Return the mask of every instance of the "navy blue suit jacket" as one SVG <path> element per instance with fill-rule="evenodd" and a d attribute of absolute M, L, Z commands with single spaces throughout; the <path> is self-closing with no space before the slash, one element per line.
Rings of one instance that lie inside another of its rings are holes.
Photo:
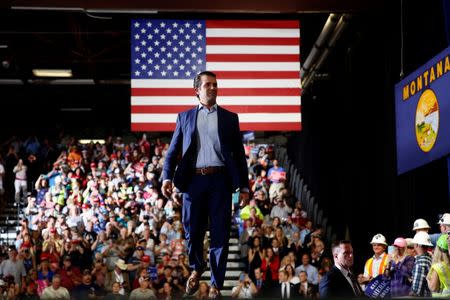
<path fill-rule="evenodd" d="M 166 156 L 163 171 L 163 180 L 170 179 L 181 192 L 185 192 L 194 174 L 195 165 L 197 153 L 196 144 L 196 128 L 198 108 L 197 106 L 192 109 L 181 113 L 177 116 L 176 128 L 173 135 L 171 143 Z M 217 106 L 218 132 L 221 148 L 221 153 L 223 157 L 229 180 L 225 183 L 229 186 L 230 192 L 234 192 L 239 188 L 248 188 L 248 170 L 239 127 L 238 115 Z M 181 152 L 181 160 L 178 159 Z"/>
<path fill-rule="evenodd" d="M 333 266 L 330 271 L 325 274 L 325 275 L 321 280 L 319 284 L 319 288 L 320 298 L 354 298 L 356 297 L 352 287 L 339 269 L 335 266 Z"/>

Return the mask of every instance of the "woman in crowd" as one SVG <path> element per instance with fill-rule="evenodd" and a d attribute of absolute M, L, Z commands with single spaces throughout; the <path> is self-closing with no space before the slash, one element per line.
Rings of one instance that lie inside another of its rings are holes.
<path fill-rule="evenodd" d="M 249 268 L 248 273 L 251 279 L 254 281 L 254 271 L 255 269 L 260 267 L 262 263 L 262 261 L 265 256 L 265 249 L 262 248 L 260 237 L 256 236 L 252 238 L 251 246 L 248 250 L 248 260 Z"/>
<path fill-rule="evenodd" d="M 408 296 L 411 290 L 412 278 L 412 271 L 414 264 L 414 257 L 409 256 L 406 252 L 406 248 L 407 244 L 404 238 L 398 237 L 400 238 L 395 239 L 393 246 L 394 246 L 394 253 L 391 255 L 389 264 L 385 272 L 390 276 L 391 280 L 391 297 L 397 297 Z"/>
<path fill-rule="evenodd" d="M 280 261 L 278 256 L 274 254 L 273 250 L 271 247 L 267 248 L 266 247 L 265 255 L 261 265 L 261 269 L 263 273 L 263 279 L 265 283 L 266 283 L 268 287 L 275 287 L 278 283 L 278 274 L 280 266 Z"/>
<path fill-rule="evenodd" d="M 448 242 L 447 243 L 448 238 L 447 234 L 442 234 L 437 241 L 437 244 L 434 250 L 432 259 L 432 263 L 430 271 L 427 277 L 428 285 L 433 297 L 450 297 L 450 260 Z"/>
<path fill-rule="evenodd" d="M 195 294 L 194 298 L 197 300 L 205 300 L 209 299 L 209 287 L 207 283 L 202 281 L 199 285 L 199 289 L 197 293 Z"/>

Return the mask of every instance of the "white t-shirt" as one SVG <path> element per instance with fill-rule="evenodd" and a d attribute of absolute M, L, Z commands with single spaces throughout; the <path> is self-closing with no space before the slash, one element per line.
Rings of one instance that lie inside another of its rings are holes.
<path fill-rule="evenodd" d="M 250 287 L 250 285 L 246 286 L 244 285 L 240 290 L 238 295 L 237 298 L 242 299 L 249 299 L 253 298 Z M 232 290 L 232 294 L 236 293 L 234 292 L 239 288 L 238 286 L 234 286 Z"/>

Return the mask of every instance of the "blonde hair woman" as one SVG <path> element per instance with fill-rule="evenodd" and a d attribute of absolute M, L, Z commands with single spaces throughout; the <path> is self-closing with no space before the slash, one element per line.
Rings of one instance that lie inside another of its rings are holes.
<path fill-rule="evenodd" d="M 442 234 L 437 241 L 437 244 L 433 253 L 431 269 L 427 276 L 428 286 L 432 292 L 433 296 L 442 296 L 446 297 L 450 296 L 450 260 L 448 242 L 447 243 L 448 235 L 446 234 Z"/>

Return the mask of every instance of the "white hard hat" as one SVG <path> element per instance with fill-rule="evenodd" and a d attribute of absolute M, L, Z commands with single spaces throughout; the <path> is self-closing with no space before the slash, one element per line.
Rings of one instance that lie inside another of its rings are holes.
<path fill-rule="evenodd" d="M 413 230 L 424 229 L 429 229 L 431 228 L 427 222 L 426 220 L 422 219 L 418 219 L 414 221 Z"/>
<path fill-rule="evenodd" d="M 386 237 L 385 239 L 384 235 L 380 234 L 376 234 L 372 239 L 373 240 L 369 243 L 372 244 L 383 244 L 387 246 Z"/>
<path fill-rule="evenodd" d="M 450 225 L 450 214 L 448 213 L 444 213 L 440 219 L 439 218 L 438 224 L 449 225 Z"/>
<path fill-rule="evenodd" d="M 419 231 L 421 232 L 417 232 L 412 241 L 415 244 L 432 247 L 433 246 L 431 242 L 431 240 L 429 234 L 423 231 Z"/>

